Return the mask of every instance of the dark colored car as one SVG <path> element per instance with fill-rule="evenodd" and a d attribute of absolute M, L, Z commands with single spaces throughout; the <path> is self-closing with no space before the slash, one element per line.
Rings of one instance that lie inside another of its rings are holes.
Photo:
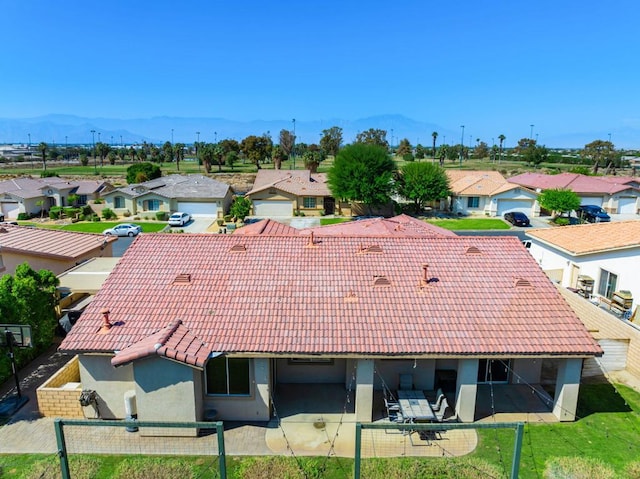
<path fill-rule="evenodd" d="M 593 223 L 602 222 L 607 222 L 611 221 L 611 217 L 607 214 L 605 210 L 599 206 L 595 205 L 581 205 L 576 211 L 577 216 L 583 220 L 589 222 Z"/>
<path fill-rule="evenodd" d="M 530 221 L 528 217 L 524 213 L 518 212 L 508 212 L 504 214 L 504 219 L 510 223 L 516 226 L 521 226 L 525 227 L 530 225 Z"/>

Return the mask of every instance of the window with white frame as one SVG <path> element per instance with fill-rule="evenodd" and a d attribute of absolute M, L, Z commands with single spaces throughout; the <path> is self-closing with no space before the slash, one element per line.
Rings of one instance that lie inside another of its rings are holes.
<path fill-rule="evenodd" d="M 303 200 L 303 204 L 304 208 L 316 208 L 316 198 L 314 197 L 304 197 Z"/>
<path fill-rule="evenodd" d="M 467 200 L 467 207 L 470 208 L 478 208 L 479 206 L 479 197 L 468 197 Z"/>
<path fill-rule="evenodd" d="M 206 377 L 206 394 L 211 395 L 242 396 L 250 395 L 250 366 L 251 362 L 249 358 L 230 358 L 226 356 L 219 356 L 208 360 L 205 371 Z"/>
<path fill-rule="evenodd" d="M 117 208 L 124 208 L 125 206 L 125 201 L 124 197 L 120 196 L 116 196 L 115 198 L 114 196 L 114 207 Z"/>
<path fill-rule="evenodd" d="M 613 294 L 616 290 L 617 284 L 617 275 L 603 269 L 600 269 L 600 276 L 598 290 L 598 294 L 607 298 L 611 299 Z"/>
<path fill-rule="evenodd" d="M 161 204 L 160 200 L 156 199 L 149 199 L 144 202 L 145 208 L 145 210 L 152 211 L 156 211 L 160 210 L 160 204 Z"/>

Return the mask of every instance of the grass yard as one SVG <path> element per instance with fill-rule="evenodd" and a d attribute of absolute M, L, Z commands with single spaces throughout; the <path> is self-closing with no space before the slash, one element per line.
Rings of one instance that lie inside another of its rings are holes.
<path fill-rule="evenodd" d="M 167 226 L 166 222 L 131 221 L 117 221 L 83 222 L 85 221 L 64 225 L 60 225 L 53 223 L 35 223 L 27 221 L 25 222 L 20 222 L 21 225 L 26 226 L 32 226 L 40 228 L 53 229 L 59 230 L 101 234 L 105 230 L 122 223 L 131 223 L 141 225 L 143 233 L 157 232 L 161 231 Z"/>
<path fill-rule="evenodd" d="M 568 423 L 538 424 L 526 424 L 521 453 L 520 479 L 542 479 L 546 461 L 552 458 L 571 457 L 598 459 L 615 471 L 615 477 L 622 479 L 636 479 L 640 476 L 624 474 L 627 466 L 640 460 L 640 393 L 625 386 L 606 383 L 594 383 L 581 385 L 577 421 Z M 499 430 L 479 429 L 479 445 L 473 453 L 455 463 L 445 460 L 451 470 L 444 476 L 435 473 L 443 468 L 442 457 L 430 460 L 401 457 L 379 460 L 380 464 L 363 462 L 363 471 L 370 470 L 368 478 L 401 479 L 408 477 L 442 477 L 466 479 L 473 477 L 508 477 L 511 466 L 515 433 L 511 430 Z M 70 455 L 70 461 L 73 473 L 73 462 L 88 475 L 77 474 L 71 477 L 119 478 L 124 477 L 146 477 L 160 479 L 179 476 L 185 479 L 192 477 L 214 477 L 218 466 L 216 457 L 156 457 L 95 455 L 85 456 Z M 264 457 L 235 456 L 227 457 L 228 477 L 240 479 L 251 478 L 310 477 L 317 479 L 347 479 L 353 477 L 353 460 L 345 458 L 273 456 Z M 58 464 L 56 455 L 26 455 L 0 455 L 0 478 L 18 478 L 55 477 L 41 474 L 43 470 L 52 471 Z M 480 471 L 486 464 L 493 470 L 503 471 L 501 475 L 478 476 L 465 472 L 463 476 L 453 473 L 464 471 L 464 464 L 471 465 L 470 471 Z M 406 474 L 417 467 L 423 474 L 431 471 L 432 475 L 410 476 Z M 154 472 L 150 475 L 131 476 L 133 470 Z M 584 476 L 561 476 L 566 477 L 588 477 Z M 601 476 L 588 476 L 597 479 Z"/>
<path fill-rule="evenodd" d="M 459 219 L 454 218 L 450 219 L 438 219 L 428 220 L 429 223 L 452 231 L 461 230 L 508 230 L 512 227 L 501 219 L 491 218 L 461 218 Z"/>
<path fill-rule="evenodd" d="M 339 217 L 337 218 L 320 218 L 320 226 L 335 224 L 352 221 L 352 219 L 350 218 Z"/>

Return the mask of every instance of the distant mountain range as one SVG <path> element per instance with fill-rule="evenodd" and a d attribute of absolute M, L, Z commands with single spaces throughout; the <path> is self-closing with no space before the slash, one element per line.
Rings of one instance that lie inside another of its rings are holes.
<path fill-rule="evenodd" d="M 196 118 L 160 117 L 136 119 L 88 118 L 69 115 L 51 115 L 22 119 L 0 118 L 0 144 L 37 144 L 41 142 L 60 144 L 91 144 L 99 141 L 115 145 L 146 142 L 159 144 L 169 141 L 191 144 L 196 141 L 212 142 L 227 138 L 241 140 L 247 136 L 269 134 L 277 143 L 281 129 L 294 130 L 299 142 L 318 143 L 322 130 L 335 126 L 342 127 L 345 144 L 352 142 L 359 132 L 373 128 L 387 130 L 387 140 L 395 146 L 402 138 L 408 138 L 413 145 L 420 143 L 426 147 L 432 144 L 432 132 L 438 132 L 438 145 L 444 141 L 450 144 L 459 142 L 460 132 L 446 129 L 434 123 L 417 121 L 401 115 L 382 115 L 353 120 L 334 119 L 309 121 L 278 120 L 257 120 L 245 122 L 216 118 Z M 551 137 L 547 136 L 539 143 L 554 148 L 579 148 L 596 139 L 608 139 L 601 134 L 584 132 L 559 135 Z M 632 129 L 612 130 L 612 140 L 618 148 L 639 148 L 640 133 Z M 517 140 L 509 137 L 506 146 L 513 146 Z M 480 138 L 490 145 L 491 138 Z"/>

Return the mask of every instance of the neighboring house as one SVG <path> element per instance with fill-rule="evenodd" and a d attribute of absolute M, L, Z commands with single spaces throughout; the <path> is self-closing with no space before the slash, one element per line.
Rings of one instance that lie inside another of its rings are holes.
<path fill-rule="evenodd" d="M 321 236 L 423 236 L 436 238 L 437 237 L 456 237 L 457 235 L 453 232 L 407 215 L 403 214 L 390 218 L 373 218 L 339 223 L 316 227 L 300 229 L 300 234 L 308 234 L 312 233 Z"/>
<path fill-rule="evenodd" d="M 235 229 L 233 232 L 234 235 L 295 235 L 299 234 L 299 230 L 283 223 L 270 219 L 264 219 L 254 223 L 248 224 L 240 228 Z"/>
<path fill-rule="evenodd" d="M 549 175 L 537 173 L 526 173 L 509 178 L 509 182 L 541 192 L 548 189 L 569 189 L 578 194 L 583 205 L 596 205 L 605 209 L 608 213 L 619 214 L 637 214 L 640 207 L 638 183 L 636 178 L 628 177 L 605 177 L 589 176 L 573 173 L 563 173 L 556 175 Z"/>
<path fill-rule="evenodd" d="M 328 187 L 326 173 L 312 173 L 308 170 L 273 170 L 259 169 L 253 187 L 246 195 L 253 202 L 253 216 L 269 218 L 278 217 L 291 217 L 295 214 L 313 215 L 334 214 L 336 203 Z"/>
<path fill-rule="evenodd" d="M 578 276 L 584 275 L 594 280 L 593 294 L 610 299 L 615 291 L 626 290 L 631 292 L 634 300 L 634 308 L 640 300 L 640 283 L 637 278 L 640 267 L 640 221 L 635 220 L 538 229 L 530 230 L 526 233 L 531 239 L 530 253 L 551 279 L 566 287 L 578 288 Z"/>
<path fill-rule="evenodd" d="M 112 244 L 117 238 L 102 235 L 53 230 L 3 224 L 0 228 L 0 258 L 2 274 L 13 274 L 17 266 L 26 262 L 33 270 L 47 269 L 57 275 L 91 258 L 112 256 Z"/>
<path fill-rule="evenodd" d="M 165 176 L 142 183 L 129 185 L 109 192 L 103 196 L 107 207 L 120 215 L 127 212 L 133 215 L 138 215 L 149 213 L 183 211 L 195 216 L 222 218 L 228 210 L 233 198 L 232 188 L 227 184 L 202 175 L 175 175 Z"/>
<path fill-rule="evenodd" d="M 273 399 L 279 384 L 339 384 L 355 392 L 355 420 L 368 423 L 375 414 L 374 393 L 387 385 L 396 390 L 400 374 L 410 374 L 416 389 L 432 390 L 444 372 L 449 379 L 456 417 L 465 422 L 474 421 L 478 386 L 487 383 L 517 387 L 539 383 L 548 360 L 557 365 L 554 374 L 553 412 L 559 420 L 574 420 L 583 360 L 602 354 L 599 347 L 518 239 L 511 237 L 386 237 L 230 235 L 142 235 L 131 245 L 60 347 L 62 352 L 78 354 L 81 388 L 95 391 L 101 418 L 125 418 L 124 397 L 134 393 L 139 420 L 162 420 L 170 410 L 173 421 L 195 421 L 214 415 L 221 420 L 268 421 L 273 413 Z"/>
<path fill-rule="evenodd" d="M 446 173 L 449 178 L 451 194 L 450 201 L 450 210 L 455 213 L 463 215 L 474 214 L 480 214 L 488 216 L 502 216 L 506 213 L 516 211 L 521 212 L 531 217 L 539 216 L 540 209 L 537 199 L 538 193 L 529 189 L 510 183 L 497 171 L 470 171 L 447 169 Z"/>
<path fill-rule="evenodd" d="M 30 215 L 41 214 L 42 210 L 46 211 L 55 206 L 70 206 L 71 202 L 67 199 L 71 195 L 77 195 L 78 199 L 77 204 L 82 205 L 93 199 L 98 199 L 103 192 L 109 191 L 113 188 L 108 182 L 100 181 L 71 180 L 55 177 L 39 179 L 28 177 L 21 177 L 0 181 L 0 206 L 6 219 L 16 219 L 21 212 Z"/>

